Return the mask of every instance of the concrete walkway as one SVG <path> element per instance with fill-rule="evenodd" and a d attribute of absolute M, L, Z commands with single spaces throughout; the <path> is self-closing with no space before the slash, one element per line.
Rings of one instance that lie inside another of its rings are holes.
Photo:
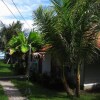
<path fill-rule="evenodd" d="M 2 81 L 4 80 L 0 81 L 0 84 L 3 88 L 5 92 L 8 96 L 8 99 L 11 100 L 29 100 L 26 98 L 21 96 L 21 94 L 17 88 L 15 87 L 13 83 L 10 82 L 12 81 L 6 81 L 8 80 Z"/>
<path fill-rule="evenodd" d="M 29 78 L 27 76 L 23 75 L 19 75 L 15 76 L 10 76 L 4 77 L 0 77 L 0 80 L 4 80 L 17 79 L 24 79 L 22 80 Z"/>

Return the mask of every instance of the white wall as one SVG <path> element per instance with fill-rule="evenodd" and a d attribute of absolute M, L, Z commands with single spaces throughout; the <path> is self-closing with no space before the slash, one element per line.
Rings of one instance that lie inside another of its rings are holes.
<path fill-rule="evenodd" d="M 46 53 L 44 58 L 42 62 L 42 73 L 48 73 L 46 74 L 50 75 L 51 69 L 51 55 Z"/>

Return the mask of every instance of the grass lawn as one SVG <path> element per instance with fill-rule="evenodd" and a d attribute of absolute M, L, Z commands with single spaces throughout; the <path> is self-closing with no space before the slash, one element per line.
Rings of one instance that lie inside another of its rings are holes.
<path fill-rule="evenodd" d="M 5 94 L 1 86 L 0 87 L 0 100 L 8 100 L 8 98 Z"/>
<path fill-rule="evenodd" d="M 12 81 L 16 86 L 17 87 L 18 87 L 21 92 L 23 96 L 27 96 L 29 99 L 30 100 L 100 100 L 100 93 L 86 93 L 86 92 L 81 95 L 80 99 L 73 98 L 73 99 L 68 98 L 65 92 L 59 92 L 51 90 L 45 88 L 40 86 L 40 85 L 30 83 L 32 82 L 27 82 L 24 80 L 12 80 Z M 10 69 L 10 65 L 8 64 L 4 64 L 3 61 L 0 61 L 0 77 L 12 76 L 13 74 L 13 73 Z M 0 88 L 0 100 L 8 100 L 3 91 L 1 85 Z M 28 94 L 27 89 L 30 88 L 31 92 L 32 93 Z"/>
<path fill-rule="evenodd" d="M 12 81 L 16 86 L 17 87 L 18 87 L 23 95 L 26 95 L 27 93 L 29 100 L 100 100 L 100 93 L 96 94 L 98 93 L 85 93 L 81 95 L 80 99 L 73 98 L 71 99 L 68 98 L 65 92 L 58 92 L 44 88 L 36 84 L 29 83 L 24 81 L 18 80 L 14 80 Z M 27 88 L 30 88 L 31 92 L 28 96 L 28 92 L 26 92 Z"/>
<path fill-rule="evenodd" d="M 13 74 L 13 73 L 10 69 L 10 65 L 9 64 L 5 64 L 1 59 L 0 61 L 0 77 L 12 76 Z"/>

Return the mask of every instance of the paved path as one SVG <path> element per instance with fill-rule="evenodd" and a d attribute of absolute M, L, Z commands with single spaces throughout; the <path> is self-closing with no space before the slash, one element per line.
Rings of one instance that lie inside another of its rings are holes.
<path fill-rule="evenodd" d="M 27 79 L 27 76 L 23 75 L 19 75 L 15 76 L 10 76 L 4 77 L 0 77 L 0 80 L 4 80 L 17 79 Z"/>
<path fill-rule="evenodd" d="M 10 82 L 12 81 L 6 81 L 8 80 L 4 81 L 2 81 L 4 80 L 0 81 L 0 84 L 3 88 L 5 92 L 8 96 L 8 99 L 11 100 L 29 100 L 27 99 L 26 98 L 21 96 L 21 94 L 17 88 L 15 87 L 13 83 Z"/>

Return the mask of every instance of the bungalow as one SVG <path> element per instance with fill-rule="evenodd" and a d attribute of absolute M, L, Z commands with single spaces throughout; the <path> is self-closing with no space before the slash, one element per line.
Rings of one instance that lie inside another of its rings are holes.
<path fill-rule="evenodd" d="M 39 51 L 41 52 L 33 53 L 33 59 L 32 64 L 33 62 L 32 67 L 35 69 L 33 70 L 42 74 L 47 73 L 45 74 L 51 75 L 52 73 L 53 72 L 56 76 L 57 71 L 58 73 L 59 71 L 58 67 L 61 66 L 59 63 L 60 62 L 54 61 L 56 59 L 52 59 L 51 55 L 47 52 L 45 51 L 49 48 L 51 47 L 45 46 L 47 47 L 42 47 L 44 48 Z M 84 90 L 91 89 L 96 87 L 100 85 L 97 84 L 100 84 L 100 56 L 99 59 L 95 60 L 92 64 L 85 64 L 83 65 L 85 66 L 81 67 L 80 71 L 81 69 L 81 86 L 82 86 Z"/>

